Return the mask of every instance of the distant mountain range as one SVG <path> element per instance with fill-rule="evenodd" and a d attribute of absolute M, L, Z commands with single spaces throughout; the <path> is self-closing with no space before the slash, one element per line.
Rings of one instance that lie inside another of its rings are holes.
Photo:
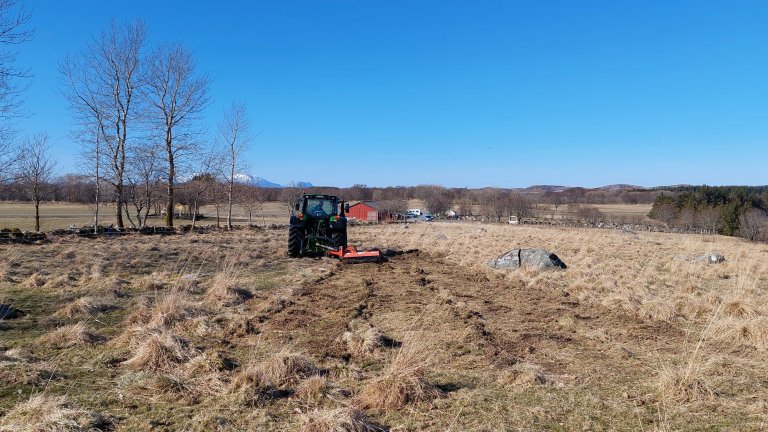
<path fill-rule="evenodd" d="M 281 185 L 270 181 L 264 178 L 260 177 L 253 177 L 248 174 L 244 173 L 236 173 L 235 176 L 235 180 L 236 182 L 250 185 L 258 187 L 269 188 L 279 188 L 286 187 L 289 185 Z M 309 188 L 314 187 L 313 183 L 301 181 L 295 184 L 295 187 L 302 188 Z"/>
<path fill-rule="evenodd" d="M 561 192 L 573 188 L 568 186 L 552 185 L 533 185 L 526 188 L 522 189 L 523 192 L 532 193 Z M 645 190 L 645 187 L 626 184 L 614 184 L 593 188 L 584 188 L 589 189 L 611 191 Z"/>
<path fill-rule="evenodd" d="M 261 177 L 254 177 L 246 173 L 236 173 L 234 176 L 235 183 L 245 184 L 257 187 L 270 188 L 279 188 L 288 187 L 288 185 L 282 185 L 270 181 Z M 190 174 L 188 175 L 178 176 L 175 180 L 179 183 L 183 183 L 191 180 L 198 174 Z M 311 182 L 300 181 L 291 186 L 299 188 L 311 188 L 315 186 Z"/>
<path fill-rule="evenodd" d="M 284 187 L 311 188 L 315 187 L 312 183 L 303 181 L 296 182 L 290 185 L 282 185 L 268 180 L 262 177 L 255 177 L 245 173 L 235 173 L 235 182 L 265 188 L 282 188 Z M 651 188 L 628 184 L 612 184 L 593 188 L 583 188 L 589 190 L 600 190 L 613 192 L 639 190 L 660 190 L 689 185 L 662 186 Z M 574 187 L 570 186 L 553 185 L 532 185 L 525 188 L 511 188 L 525 193 L 534 193 L 563 192 Z M 181 183 L 191 180 L 195 175 L 190 175 L 177 178 L 177 181 Z"/>
<path fill-rule="evenodd" d="M 552 185 L 533 185 L 526 188 L 522 189 L 523 192 L 533 193 L 556 192 L 561 192 L 570 188 L 566 186 Z"/>

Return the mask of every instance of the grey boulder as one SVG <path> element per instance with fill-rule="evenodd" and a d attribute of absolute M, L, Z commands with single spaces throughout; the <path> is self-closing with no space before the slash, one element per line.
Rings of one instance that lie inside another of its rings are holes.
<path fill-rule="evenodd" d="M 706 262 L 712 264 L 716 264 L 720 263 L 725 262 L 725 257 L 718 253 L 714 252 L 710 252 L 696 258 L 697 261 L 701 261 Z"/>
<path fill-rule="evenodd" d="M 554 268 L 567 268 L 566 264 L 556 255 L 545 250 L 541 249 L 514 249 L 501 255 L 487 264 L 493 269 L 519 268 L 525 266 L 537 270 L 544 270 Z"/>

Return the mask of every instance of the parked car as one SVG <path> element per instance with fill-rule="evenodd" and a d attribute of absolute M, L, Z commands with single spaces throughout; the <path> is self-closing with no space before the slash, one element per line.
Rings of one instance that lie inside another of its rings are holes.
<path fill-rule="evenodd" d="M 430 214 L 423 214 L 421 217 L 422 220 L 425 221 L 429 222 L 433 221 L 433 216 Z"/>

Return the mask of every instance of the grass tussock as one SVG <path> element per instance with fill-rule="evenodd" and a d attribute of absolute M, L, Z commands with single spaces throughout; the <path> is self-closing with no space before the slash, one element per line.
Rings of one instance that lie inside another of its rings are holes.
<path fill-rule="evenodd" d="M 176 323 L 190 319 L 200 315 L 201 311 L 199 307 L 188 299 L 188 296 L 182 292 L 173 292 L 165 295 L 157 301 L 152 309 L 150 319 L 148 324 L 153 327 L 166 328 Z"/>
<path fill-rule="evenodd" d="M 135 280 L 131 283 L 132 287 L 144 291 L 158 291 L 163 289 L 167 287 L 168 283 L 168 274 L 163 272 L 154 272 L 150 274 Z"/>
<path fill-rule="evenodd" d="M 375 350 L 383 345 L 384 336 L 380 330 L 368 323 L 361 324 L 355 323 L 350 323 L 350 330 L 343 333 L 342 338 L 346 345 L 348 352 L 355 356 L 364 356 L 372 354 Z"/>
<path fill-rule="evenodd" d="M 48 276 L 40 272 L 35 272 L 28 278 L 22 283 L 22 286 L 26 288 L 39 288 L 44 286 L 48 281 Z"/>
<path fill-rule="evenodd" d="M 52 381 L 59 380 L 63 378 L 62 374 L 58 372 L 55 367 L 45 362 L 28 363 L 14 360 L 8 357 L 0 358 L 0 381 L 6 385 L 23 385 L 28 386 L 43 387 L 47 385 Z"/>
<path fill-rule="evenodd" d="M 241 304 L 254 296 L 249 290 L 242 287 L 236 271 L 228 263 L 223 270 L 214 275 L 210 287 L 207 291 L 205 297 L 207 303 L 212 305 L 235 306 Z"/>
<path fill-rule="evenodd" d="M 276 387 L 287 385 L 294 384 L 313 375 L 319 374 L 320 371 L 312 360 L 299 354 L 284 351 L 276 354 L 263 364 L 262 363 L 261 368 L 265 382 Z"/>
<path fill-rule="evenodd" d="M 140 297 L 132 308 L 128 312 L 123 320 L 123 325 L 126 326 L 143 325 L 148 323 L 152 317 L 152 308 L 154 304 L 154 299 L 149 297 Z"/>
<path fill-rule="evenodd" d="M 190 360 L 186 365 L 186 372 L 188 376 L 204 376 L 218 373 L 224 371 L 231 371 L 237 367 L 237 363 L 233 360 L 227 357 L 220 352 L 203 352 Z"/>
<path fill-rule="evenodd" d="M 115 310 L 116 306 L 105 300 L 100 298 L 85 296 L 86 297 L 81 297 L 69 303 L 54 313 L 54 317 L 71 319 L 80 316 L 90 316 Z"/>
<path fill-rule="evenodd" d="M 36 358 L 32 352 L 26 349 L 19 347 L 15 347 L 17 348 L 12 348 L 5 351 L 0 355 L 0 360 L 7 361 L 27 362 L 31 362 L 36 361 Z"/>
<path fill-rule="evenodd" d="M 723 305 L 723 314 L 729 317 L 740 318 L 750 318 L 756 315 L 756 310 L 743 301 L 739 300 L 734 300 L 729 302 L 728 302 Z"/>
<path fill-rule="evenodd" d="M 339 408 L 335 409 L 316 409 L 306 414 L 302 415 L 302 432 L 376 432 L 385 430 L 372 423 L 358 410 L 350 408 Z"/>
<path fill-rule="evenodd" d="M 713 323 L 713 338 L 721 342 L 726 345 L 745 347 L 761 352 L 768 351 L 768 317 L 751 317 L 737 317 L 739 318 L 729 317 L 722 318 Z"/>
<path fill-rule="evenodd" d="M 689 363 L 681 366 L 675 366 L 663 365 L 659 373 L 657 384 L 660 394 L 663 399 L 678 402 L 692 402 L 714 397 L 716 393 L 710 384 L 707 378 L 706 369 L 700 364 Z"/>
<path fill-rule="evenodd" d="M 533 363 L 525 362 L 519 362 L 512 366 L 509 376 L 508 382 L 518 387 L 526 388 L 528 387 L 545 384 L 547 383 L 547 378 L 542 367 Z"/>
<path fill-rule="evenodd" d="M 255 405 L 264 399 L 270 387 L 266 381 L 262 370 L 258 365 L 251 363 L 236 373 L 226 389 L 226 393 L 234 397 L 241 404 Z"/>
<path fill-rule="evenodd" d="M 328 378 L 322 375 L 314 375 L 302 381 L 301 381 L 297 387 L 295 395 L 300 399 L 308 403 L 317 403 L 323 399 L 329 392 L 331 388 Z"/>
<path fill-rule="evenodd" d="M 135 370 L 168 371 L 189 360 L 194 356 L 194 352 L 187 341 L 179 336 L 166 331 L 148 331 L 145 337 L 137 343 L 130 358 L 121 363 L 126 367 Z"/>
<path fill-rule="evenodd" d="M 67 348 L 76 346 L 97 344 L 105 341 L 104 337 L 91 331 L 84 323 L 80 322 L 75 324 L 62 326 L 43 336 L 38 341 L 44 345 L 59 348 Z"/>
<path fill-rule="evenodd" d="M 13 407 L 4 417 L 0 418 L 0 431 L 5 432 L 81 432 L 104 431 L 113 430 L 113 421 L 104 415 L 86 411 L 77 407 L 64 396 L 50 396 L 41 394 L 32 396 L 29 400 L 20 403 Z"/>
<path fill-rule="evenodd" d="M 64 274 L 50 279 L 45 283 L 44 288 L 48 290 L 56 290 L 64 288 L 69 286 L 77 280 L 70 274 Z"/>
<path fill-rule="evenodd" d="M 358 404 L 364 409 L 385 410 L 399 409 L 410 404 L 416 404 L 433 400 L 440 395 L 440 391 L 426 379 L 426 373 L 432 362 L 426 345 L 412 342 L 404 343 L 395 357 L 381 375 L 368 382 L 357 397 Z"/>

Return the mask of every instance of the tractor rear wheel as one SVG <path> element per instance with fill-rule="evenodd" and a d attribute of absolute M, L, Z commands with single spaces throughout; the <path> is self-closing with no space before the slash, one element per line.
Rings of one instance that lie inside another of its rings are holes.
<path fill-rule="evenodd" d="M 302 241 L 304 236 L 303 234 L 303 230 L 300 228 L 291 227 L 289 231 L 288 244 L 288 255 L 293 258 L 298 257 L 301 252 Z"/>
<path fill-rule="evenodd" d="M 336 246 L 337 247 L 341 246 L 345 248 L 347 247 L 347 237 L 346 232 L 334 232 L 332 235 L 332 240 Z"/>

